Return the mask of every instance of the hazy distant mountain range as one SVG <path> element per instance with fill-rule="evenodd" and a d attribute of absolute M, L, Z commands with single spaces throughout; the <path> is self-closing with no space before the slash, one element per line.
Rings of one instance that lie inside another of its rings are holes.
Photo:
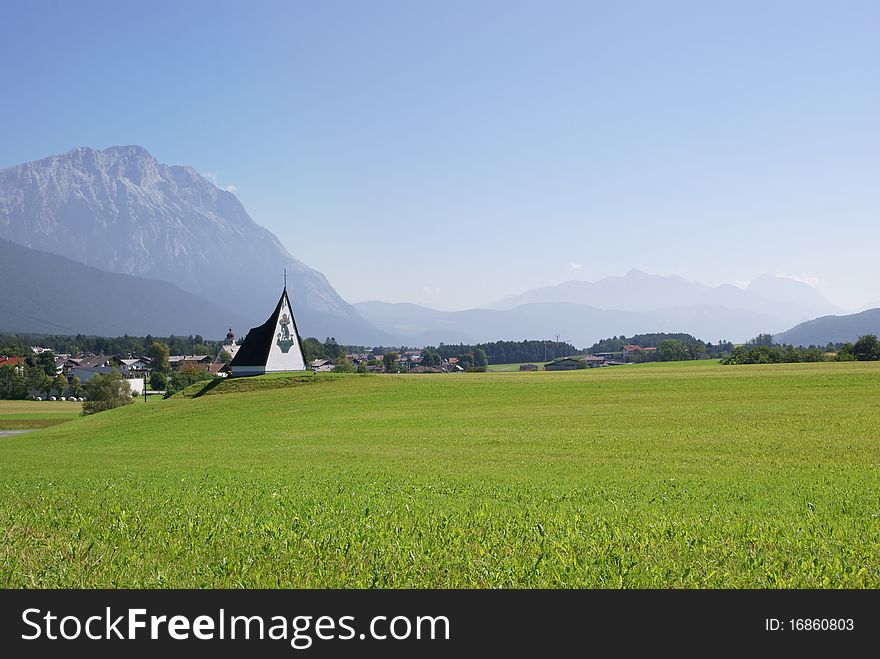
<path fill-rule="evenodd" d="M 280 293 L 282 268 L 288 268 L 290 295 L 298 313 L 298 325 L 303 333 L 322 337 L 332 335 L 344 341 L 380 341 L 388 337 L 369 324 L 335 292 L 324 276 L 291 256 L 273 234 L 253 221 L 233 193 L 221 190 L 190 167 L 162 165 L 141 146 L 124 146 L 98 150 L 82 148 L 0 171 L 0 237 L 13 243 L 59 255 L 105 271 L 163 280 L 228 310 L 230 314 L 246 318 L 248 327 L 262 323 L 275 306 Z M 222 336 L 226 328 L 221 324 L 211 335 Z"/>
<path fill-rule="evenodd" d="M 880 307 L 854 314 L 839 316 L 830 315 L 818 318 L 798 325 L 773 337 L 775 342 L 806 346 L 813 345 L 822 346 L 832 343 L 854 342 L 860 337 L 870 333 L 880 337 Z"/>
<path fill-rule="evenodd" d="M 709 305 L 696 305 L 652 312 L 609 310 L 565 302 L 523 304 L 508 310 L 483 309 L 449 312 L 438 311 L 412 304 L 393 304 L 381 302 L 363 302 L 354 305 L 368 321 L 404 339 L 411 345 L 447 343 L 472 343 L 495 340 L 521 340 L 525 338 L 559 338 L 579 346 L 588 346 L 599 339 L 613 336 L 655 332 L 687 332 L 702 337 L 735 339 L 754 336 L 753 328 L 766 327 L 773 319 L 766 316 Z M 715 337 L 720 325 L 726 331 Z"/>
<path fill-rule="evenodd" d="M 767 275 L 761 276 L 744 289 L 731 285 L 712 287 L 680 278 L 652 275 L 633 269 L 624 276 L 607 277 L 596 282 L 570 281 L 557 286 L 535 289 L 494 304 L 492 308 L 453 312 L 441 312 L 416 305 L 366 302 L 354 305 L 366 319 L 389 332 L 407 337 L 414 342 L 470 342 L 490 340 L 553 337 L 557 334 L 576 345 L 589 345 L 601 338 L 647 332 L 685 332 L 715 342 L 719 340 L 744 341 L 760 333 L 778 332 L 807 319 L 839 310 L 809 285 L 790 279 Z"/>
<path fill-rule="evenodd" d="M 278 300 L 282 267 L 289 270 L 289 288 L 300 331 L 304 336 L 333 336 L 343 343 L 412 345 L 556 337 L 582 346 L 613 335 L 649 332 L 687 332 L 704 339 L 742 341 L 761 333 L 777 333 L 809 319 L 841 312 L 812 287 L 792 279 L 763 275 L 744 288 L 728 285 L 714 287 L 676 277 L 650 275 L 637 270 L 593 282 L 577 281 L 531 290 L 480 309 L 444 313 L 417 305 L 366 302 L 351 306 L 339 296 L 323 275 L 293 257 L 273 234 L 253 221 L 233 193 L 221 190 L 190 167 L 162 165 L 141 146 L 123 146 L 101 150 L 82 148 L 0 171 L 0 238 L 11 242 L 2 245 L 2 277 L 4 304 L 0 306 L 0 331 L 117 334 L 199 334 L 217 339 L 231 322 L 239 335 L 264 321 Z"/>
<path fill-rule="evenodd" d="M 779 319 L 785 325 L 822 315 L 841 311 L 811 286 L 795 280 L 766 274 L 754 280 L 745 289 L 729 284 L 712 287 L 679 277 L 651 275 L 637 270 L 632 270 L 624 276 L 606 277 L 596 282 L 570 281 L 556 286 L 534 289 L 491 305 L 495 309 L 509 309 L 528 302 L 564 302 L 589 305 L 604 309 L 646 312 L 662 309 L 673 309 L 678 307 L 711 305 L 740 310 Z"/>

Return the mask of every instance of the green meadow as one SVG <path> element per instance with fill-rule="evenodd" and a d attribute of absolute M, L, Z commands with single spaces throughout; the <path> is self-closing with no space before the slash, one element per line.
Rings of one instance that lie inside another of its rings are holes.
<path fill-rule="evenodd" d="M 491 364 L 486 368 L 490 372 L 519 372 L 521 365 L 529 364 L 529 362 L 521 362 L 523 363 L 501 364 Z M 543 362 L 531 362 L 537 365 L 543 371 Z"/>
<path fill-rule="evenodd" d="M 712 361 L 553 372 L 420 375 L 272 376 L 199 385 L 169 400 L 153 400 L 0 440 L 0 587 L 513 587 L 880 588 L 880 363 L 839 363 L 721 366 Z"/>
<path fill-rule="evenodd" d="M 0 400 L 0 430 L 18 430 L 42 428 L 66 422 L 80 415 L 82 410 L 81 403 L 70 401 L 22 401 Z"/>

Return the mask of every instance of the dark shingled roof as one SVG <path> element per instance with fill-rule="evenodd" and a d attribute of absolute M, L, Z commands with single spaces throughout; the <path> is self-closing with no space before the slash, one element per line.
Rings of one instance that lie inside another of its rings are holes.
<path fill-rule="evenodd" d="M 257 327 L 250 329 L 234 358 L 229 365 L 230 369 L 236 366 L 258 366 L 267 364 L 269 352 L 274 339 L 273 335 L 282 306 L 282 301 L 286 299 L 298 345 L 304 360 L 305 355 L 290 302 L 285 287 L 273 313 L 265 323 Z"/>

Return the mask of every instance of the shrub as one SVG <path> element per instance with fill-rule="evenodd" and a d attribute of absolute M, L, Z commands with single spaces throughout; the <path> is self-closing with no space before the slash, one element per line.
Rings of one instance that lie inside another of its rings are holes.
<path fill-rule="evenodd" d="M 83 405 L 83 415 L 93 414 L 133 403 L 130 386 L 121 373 L 117 372 L 95 375 L 83 386 L 88 400 Z"/>
<path fill-rule="evenodd" d="M 206 370 L 196 367 L 188 367 L 177 372 L 173 375 L 168 383 L 165 398 L 169 397 L 174 394 L 197 382 L 212 379 L 212 376 Z"/>
<path fill-rule="evenodd" d="M 150 381 L 150 386 L 154 391 L 165 390 L 168 384 L 168 379 L 166 375 L 161 372 L 155 371 L 151 374 Z"/>
<path fill-rule="evenodd" d="M 28 389 L 28 385 L 27 380 L 21 370 L 9 364 L 0 366 L 0 398 L 7 399 L 21 400 L 27 397 Z"/>

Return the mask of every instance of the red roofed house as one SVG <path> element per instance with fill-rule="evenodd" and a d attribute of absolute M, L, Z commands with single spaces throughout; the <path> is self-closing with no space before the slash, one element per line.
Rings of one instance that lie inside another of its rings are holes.
<path fill-rule="evenodd" d="M 622 347 L 623 353 L 623 358 L 626 359 L 630 355 L 636 352 L 652 352 L 658 349 L 655 347 L 643 347 L 636 345 L 626 345 Z"/>

